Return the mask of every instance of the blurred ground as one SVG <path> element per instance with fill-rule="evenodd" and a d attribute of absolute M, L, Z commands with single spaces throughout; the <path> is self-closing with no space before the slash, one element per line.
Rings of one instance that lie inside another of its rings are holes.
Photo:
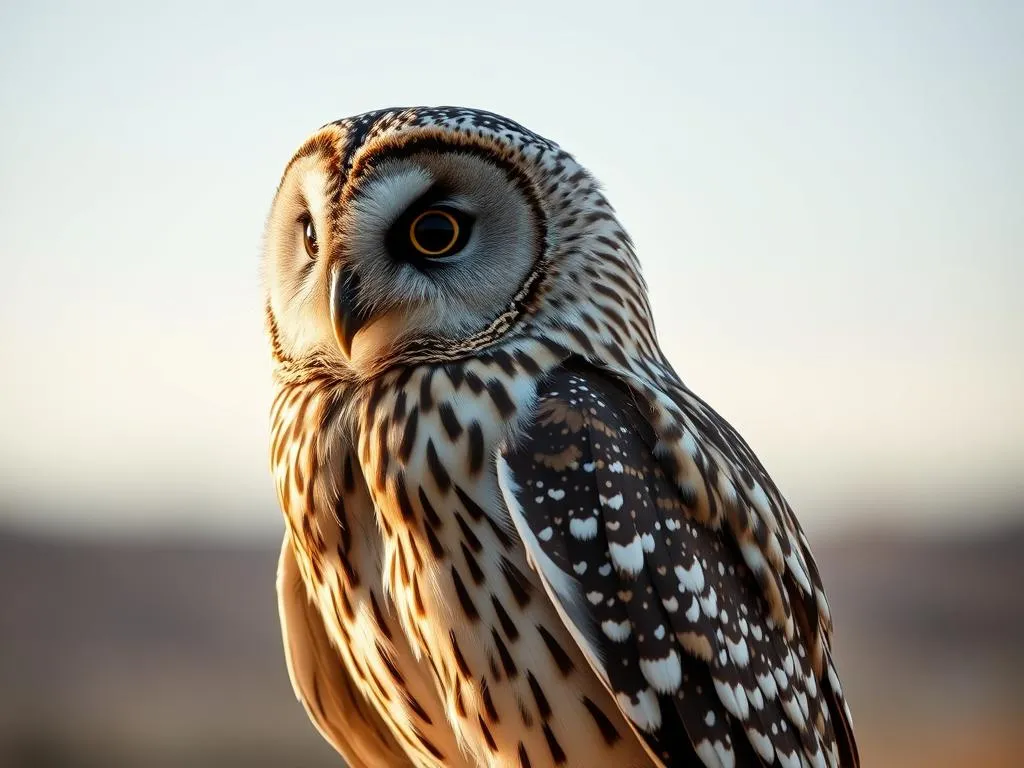
<path fill-rule="evenodd" d="M 135 542 L 115 544 L 39 538 L 13 533 L 0 536 L 0 765 L 15 768 L 234 766 L 305 768 L 339 765 L 291 696 L 280 647 L 274 591 L 277 546 Z M 813 542 L 837 620 L 837 656 L 854 714 L 866 766 L 1024 766 L 1024 598 L 1024 527 L 1023 523 L 975 537 L 952 533 L 924 541 L 896 535 L 866 534 Z"/>

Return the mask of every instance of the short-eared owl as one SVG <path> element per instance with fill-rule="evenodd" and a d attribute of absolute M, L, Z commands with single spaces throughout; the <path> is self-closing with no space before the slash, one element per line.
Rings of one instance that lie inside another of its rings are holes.
<path fill-rule="evenodd" d="M 859 764 L 851 722 L 832 658 L 830 613 L 817 568 L 797 518 L 748 445 L 724 419 L 684 385 L 659 347 L 634 246 L 593 177 L 557 145 L 503 117 L 470 108 L 387 109 L 327 124 L 301 146 L 287 165 L 269 216 L 266 237 L 266 317 L 274 364 L 271 462 L 286 526 L 278 582 L 286 657 L 295 690 L 319 730 L 353 766 L 851 766 Z"/>

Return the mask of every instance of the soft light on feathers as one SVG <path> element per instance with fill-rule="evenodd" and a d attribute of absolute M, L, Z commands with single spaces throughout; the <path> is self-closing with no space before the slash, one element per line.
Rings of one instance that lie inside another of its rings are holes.
<path fill-rule="evenodd" d="M 331 123 L 300 147 L 285 171 L 268 221 L 266 242 L 267 322 L 275 368 L 271 461 L 286 525 L 279 594 L 290 675 L 314 723 L 352 765 L 789 765 L 858 765 L 851 722 L 832 659 L 831 620 L 820 577 L 796 517 L 749 447 L 729 424 L 684 385 L 659 349 L 634 247 L 593 178 L 558 146 L 505 118 L 482 111 L 445 107 L 384 110 Z M 408 247 L 406 223 L 431 205 L 456 210 L 472 234 L 438 259 Z M 316 229 L 318 256 L 307 257 L 299 222 L 307 214 Z"/>

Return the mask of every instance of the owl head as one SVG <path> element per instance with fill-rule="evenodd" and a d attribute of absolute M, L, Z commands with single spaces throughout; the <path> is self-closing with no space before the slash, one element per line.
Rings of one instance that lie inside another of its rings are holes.
<path fill-rule="evenodd" d="M 630 241 L 591 175 L 558 146 L 503 117 L 477 110 L 444 107 L 382 110 L 328 124 L 306 141 L 288 163 L 273 203 L 266 230 L 265 259 L 268 328 L 278 365 L 326 367 L 341 379 L 364 380 L 397 363 L 459 359 L 516 334 L 534 333 L 548 326 L 573 329 L 593 340 L 623 341 L 631 335 L 629 325 L 650 326 L 645 291 Z"/>

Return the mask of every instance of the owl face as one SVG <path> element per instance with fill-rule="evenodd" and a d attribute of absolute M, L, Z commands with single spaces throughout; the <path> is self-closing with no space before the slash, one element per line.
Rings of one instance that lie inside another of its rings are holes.
<path fill-rule="evenodd" d="M 271 332 L 282 356 L 292 360 L 316 357 L 352 377 L 364 377 L 413 350 L 422 357 L 453 357 L 491 343 L 538 313 L 541 278 L 557 278 L 561 271 L 549 269 L 560 239 L 549 223 L 569 206 L 553 192 L 549 163 L 560 163 L 563 171 L 576 163 L 551 143 L 500 117 L 475 111 L 414 109 L 372 113 L 326 126 L 303 145 L 287 167 L 275 199 L 267 227 L 265 264 Z"/>

